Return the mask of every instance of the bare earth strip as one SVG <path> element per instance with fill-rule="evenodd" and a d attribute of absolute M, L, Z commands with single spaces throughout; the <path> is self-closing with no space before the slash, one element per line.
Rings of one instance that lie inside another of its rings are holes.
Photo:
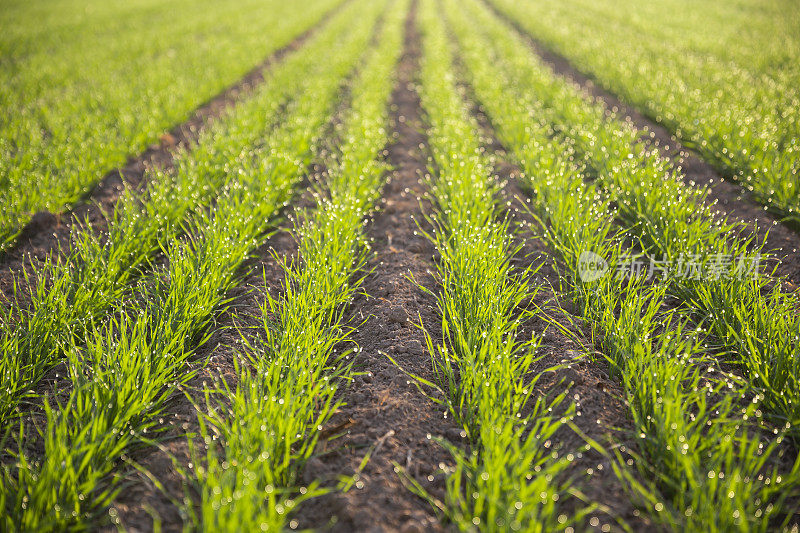
<path fill-rule="evenodd" d="M 511 200 L 512 220 L 531 231 L 525 231 L 519 266 L 524 267 L 532 262 L 541 265 L 535 284 L 543 287 L 532 303 L 544 311 L 548 319 L 540 314 L 524 330 L 525 337 L 547 331 L 537 352 L 541 357 L 533 371 L 540 372 L 559 366 L 556 371 L 546 373 L 535 388 L 539 395 L 554 396 L 568 389 L 568 399 L 576 404 L 576 416 L 573 421 L 583 435 L 603 445 L 606 450 L 620 447 L 623 451 L 635 443 L 632 424 L 627 411 L 621 386 L 609 373 L 609 368 L 602 355 L 594 351 L 589 333 L 582 331 L 580 320 L 570 313 L 571 303 L 559 291 L 559 278 L 552 252 L 542 240 L 533 236 L 539 231 L 538 224 L 520 205 L 526 196 L 514 179 L 520 170 L 500 160 L 495 168 L 500 178 L 510 179 L 504 189 L 505 196 Z M 556 444 L 563 447 L 562 456 L 571 452 L 576 455 L 567 474 L 575 478 L 574 488 L 584 494 L 587 502 L 597 503 L 606 509 L 593 512 L 589 518 L 597 531 L 606 524 L 616 530 L 619 518 L 635 531 L 645 531 L 651 526 L 636 510 L 612 468 L 611 461 L 594 450 L 585 451 L 586 440 L 572 429 L 564 428 L 554 435 Z"/>
<path fill-rule="evenodd" d="M 663 156 L 675 165 L 682 168 L 685 182 L 692 185 L 707 186 L 709 191 L 708 201 L 715 202 L 718 210 L 732 220 L 745 222 L 750 229 L 757 228 L 759 237 L 766 240 L 766 249 L 773 252 L 778 260 L 777 275 L 786 277 L 791 284 L 789 288 L 796 291 L 800 284 L 800 235 L 781 223 L 775 216 L 751 199 L 742 187 L 722 178 L 720 172 L 693 151 L 683 146 L 669 130 L 621 101 L 617 96 L 606 90 L 591 77 L 575 68 L 567 58 L 549 49 L 530 35 L 516 22 L 501 12 L 489 1 L 484 4 L 500 18 L 514 27 L 529 43 L 534 52 L 558 75 L 574 83 L 587 94 L 603 104 L 621 120 L 628 121 L 637 128 L 649 131 L 649 138 L 660 150 Z"/>
<path fill-rule="evenodd" d="M 449 454 L 429 436 L 442 436 L 458 441 L 461 429 L 444 416 L 444 409 L 425 397 L 409 382 L 410 378 L 383 354 L 388 354 L 406 371 L 430 379 L 432 375 L 429 356 L 425 352 L 422 332 L 411 322 L 421 320 L 437 339 L 439 319 L 434 298 L 417 287 L 411 277 L 428 289 L 434 290 L 432 246 L 417 230 L 417 222 L 423 219 L 418 198 L 425 193 L 420 179 L 425 171 L 424 137 L 418 97 L 412 86 L 419 55 L 419 40 L 413 18 L 415 10 L 412 6 L 406 28 L 406 48 L 399 67 L 399 80 L 392 99 L 392 114 L 395 127 L 395 141 L 388 149 L 388 159 L 395 169 L 383 192 L 382 209 L 373 219 L 369 231 L 375 255 L 368 267 L 372 269 L 363 286 L 366 295 L 355 300 L 351 322 L 358 328 L 351 337 L 362 349 L 357 356 L 355 370 L 363 372 L 341 395 L 346 404 L 334 417 L 332 426 L 341 428 L 342 436 L 321 444 L 320 455 L 306 464 L 306 481 L 319 478 L 333 482 L 341 475 L 351 476 L 358 472 L 362 459 L 369 453 L 369 459 L 354 486 L 346 493 L 335 492 L 304 505 L 299 512 L 300 527 L 327 528 L 337 531 L 435 531 L 441 528 L 429 505 L 406 489 L 394 468 L 395 462 L 425 487 L 440 496 L 444 478 L 438 472 L 440 463 L 450 464 Z"/>

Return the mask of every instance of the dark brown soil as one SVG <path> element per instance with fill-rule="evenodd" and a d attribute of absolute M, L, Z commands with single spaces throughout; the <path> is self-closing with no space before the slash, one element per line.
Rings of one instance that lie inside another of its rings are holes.
<path fill-rule="evenodd" d="M 754 200 L 748 192 L 734 182 L 724 179 L 721 172 L 705 161 L 695 152 L 683 146 L 669 130 L 649 117 L 624 103 L 615 95 L 607 90 L 594 78 L 576 69 L 567 58 L 551 50 L 524 30 L 521 25 L 501 12 L 490 2 L 484 0 L 485 4 L 502 19 L 514 27 L 530 43 L 531 47 L 554 72 L 572 82 L 583 92 L 602 104 L 619 119 L 627 121 L 647 134 L 644 138 L 659 148 L 663 156 L 677 167 L 681 167 L 685 182 L 693 186 L 706 186 L 709 191 L 708 200 L 715 203 L 718 210 L 732 221 L 743 221 L 750 232 L 757 231 L 758 236 L 766 242 L 766 250 L 773 252 L 776 258 L 777 275 L 787 277 L 787 289 L 796 290 L 800 284 L 800 236 Z"/>
<path fill-rule="evenodd" d="M 44 211 L 35 214 L 23 229 L 14 246 L 0 255 L 0 302 L 11 293 L 14 273 L 18 274 L 32 261 L 42 260 L 53 252 L 69 250 L 71 231 L 86 220 L 99 234 L 107 229 L 105 214 L 110 213 L 126 188 L 140 188 L 146 186 L 148 170 L 155 168 L 170 169 L 175 155 L 178 150 L 191 150 L 200 133 L 263 83 L 266 72 L 289 53 L 300 48 L 328 19 L 347 2 L 343 2 L 324 16 L 321 22 L 304 32 L 287 45 L 275 51 L 238 81 L 196 109 L 187 120 L 159 137 L 159 144 L 153 145 L 140 154 L 131 157 L 125 165 L 106 174 L 86 196 L 85 200 L 65 212 L 56 214 Z"/>
<path fill-rule="evenodd" d="M 356 370 L 361 373 L 348 388 L 341 391 L 341 399 L 346 403 L 333 418 L 332 425 L 345 428 L 341 437 L 320 444 L 319 455 L 306 464 L 305 477 L 310 480 L 317 478 L 333 483 L 341 475 L 358 475 L 358 482 L 346 493 L 336 492 L 307 503 L 298 512 L 299 526 L 338 531 L 434 531 L 442 529 L 430 506 L 407 490 L 394 468 L 395 462 L 427 489 L 440 497 L 444 478 L 438 471 L 440 463 L 450 464 L 449 454 L 429 436 L 443 436 L 458 441 L 461 429 L 444 416 L 445 409 L 427 398 L 414 386 L 406 371 L 431 380 L 431 363 L 424 346 L 423 333 L 412 322 L 423 321 L 436 341 L 440 334 L 435 326 L 439 321 L 434 298 L 416 286 L 411 277 L 428 289 L 434 289 L 432 246 L 417 230 L 418 221 L 425 228 L 420 208 L 426 159 L 422 148 L 425 144 L 418 97 L 414 90 L 413 79 L 419 56 L 419 45 L 412 10 L 407 21 L 405 50 L 399 66 L 399 80 L 391 98 L 395 139 L 388 149 L 388 159 L 395 169 L 384 189 L 380 212 L 376 214 L 369 228 L 375 254 L 368 267 L 371 271 L 363 285 L 364 294 L 354 302 L 351 319 L 358 326 L 352 337 L 361 349 L 356 360 Z M 367 453 L 371 458 L 359 473 L 359 465 Z M 393 357 L 402 370 L 393 364 L 386 355 Z"/>

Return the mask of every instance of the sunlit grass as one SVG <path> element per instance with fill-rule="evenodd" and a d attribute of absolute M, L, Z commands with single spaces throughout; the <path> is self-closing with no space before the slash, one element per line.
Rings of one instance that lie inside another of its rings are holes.
<path fill-rule="evenodd" d="M 47 371 L 62 360 L 71 347 L 83 343 L 87 329 L 101 322 L 110 310 L 122 303 L 131 290 L 131 282 L 150 267 L 152 258 L 182 232 L 186 219 L 211 207 L 223 187 L 242 176 L 269 174 L 274 157 L 280 153 L 291 154 L 294 147 L 275 144 L 266 147 L 264 137 L 282 120 L 291 120 L 293 115 L 283 109 L 299 93 L 315 89 L 309 74 L 320 69 L 319 55 L 331 48 L 346 22 L 340 17 L 300 50 L 272 69 L 264 85 L 203 134 L 192 149 L 176 154 L 175 167 L 172 171 L 153 170 L 148 173 L 148 187 L 142 192 L 127 192 L 116 206 L 108 221 L 108 232 L 102 236 L 87 224 L 75 228 L 66 257 L 53 256 L 40 265 L 36 263 L 20 282 L 14 305 L 0 308 L 0 429 L 19 413 L 20 404 Z M 273 185 L 280 194 L 279 205 L 289 201 L 292 183 Z M 310 141 L 292 138 L 285 142 L 302 142 L 307 146 Z M 303 164 L 288 159 L 289 164 Z"/>
<path fill-rule="evenodd" d="M 435 381 L 450 415 L 463 427 L 469 443 L 467 450 L 445 443 L 455 459 L 455 469 L 448 471 L 445 502 L 438 502 L 413 482 L 414 490 L 430 500 L 456 528 L 466 531 L 550 531 L 578 523 L 586 510 L 564 513 L 564 503 L 571 498 L 570 480 L 563 474 L 570 462 L 549 444 L 552 436 L 573 414 L 571 405 L 562 410 L 565 394 L 541 397 L 533 390 L 541 374 L 532 374 L 539 338 L 524 339 L 522 323 L 531 316 L 524 303 L 535 296 L 538 289 L 529 284 L 534 268 L 519 270 L 511 266 L 511 258 L 521 250 L 511 242 L 513 234 L 508 222 L 502 218 L 499 203 L 500 188 L 482 151 L 476 123 L 470 117 L 454 81 L 450 46 L 432 0 L 420 4 L 419 20 L 423 35 L 423 53 L 420 72 L 422 105 L 431 126 L 428 131 L 432 156 L 430 194 L 435 209 L 430 218 L 434 228 L 430 237 L 439 252 L 437 271 L 441 286 L 436 296 L 441 317 L 442 343 L 435 342 L 426 331 L 427 347 L 431 354 Z"/>
<path fill-rule="evenodd" d="M 166 4 L 151 0 L 137 0 L 123 4 L 61 0 L 43 5 L 15 1 L 5 5 L 0 15 L 2 60 L 0 70 L 0 157 L 0 252 L 12 245 L 20 229 L 40 210 L 59 213 L 82 198 L 108 172 L 158 140 L 158 136 L 186 119 L 193 110 L 230 85 L 267 56 L 321 20 L 339 2 L 335 0 L 312 0 L 301 11 L 280 2 L 222 2 L 199 9 L 194 3 L 183 0 Z"/>
<path fill-rule="evenodd" d="M 599 81 L 675 132 L 684 143 L 753 193 L 754 198 L 798 228 L 800 221 L 800 127 L 800 104 L 798 59 L 800 51 L 796 28 L 800 22 L 800 11 L 794 2 L 754 0 L 734 4 L 714 0 L 698 5 L 683 0 L 649 3 L 571 0 L 567 2 L 490 0 L 497 7 L 538 38 L 558 50 Z"/>
<path fill-rule="evenodd" d="M 541 106 L 541 112 L 559 138 L 573 150 L 601 191 L 614 203 L 616 220 L 643 251 L 653 257 L 675 263 L 683 259 L 694 261 L 703 269 L 716 265 L 718 275 L 696 280 L 675 276 L 668 281 L 669 293 L 685 303 L 686 311 L 712 336 L 708 341 L 726 358 L 738 364 L 747 375 L 755 394 L 765 397 L 764 408 L 779 426 L 786 425 L 795 435 L 800 423 L 800 367 L 795 362 L 800 352 L 800 302 L 795 295 L 786 293 L 763 271 L 736 273 L 743 265 L 765 263 L 764 245 L 751 236 L 742 237 L 743 225 L 726 222 L 703 203 L 708 192 L 703 188 L 684 185 L 679 174 L 656 151 L 638 142 L 638 132 L 629 125 L 607 119 L 602 106 L 589 103 L 565 83 L 553 77 L 524 46 L 524 42 L 513 34 L 508 38 L 508 26 L 495 24 L 487 34 L 497 48 L 491 59 L 505 68 L 508 87 L 522 98 L 525 87 L 537 87 L 537 93 L 528 98 L 533 106 Z"/>

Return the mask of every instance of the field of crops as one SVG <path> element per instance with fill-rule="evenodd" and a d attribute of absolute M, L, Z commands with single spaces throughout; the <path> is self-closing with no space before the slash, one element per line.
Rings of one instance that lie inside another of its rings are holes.
<path fill-rule="evenodd" d="M 800 519 L 800 8 L 788 0 L 626 2 L 569 0 L 314 0 L 298 5 L 274 0 L 121 3 L 7 0 L 0 11 L 0 523 L 0 531 L 534 531 L 798 531 Z"/>

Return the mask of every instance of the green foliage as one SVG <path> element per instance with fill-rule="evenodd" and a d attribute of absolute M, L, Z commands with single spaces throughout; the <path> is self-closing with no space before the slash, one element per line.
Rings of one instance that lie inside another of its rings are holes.
<path fill-rule="evenodd" d="M 241 173 L 235 159 L 228 164 L 229 177 L 212 210 L 198 212 L 185 224 L 186 236 L 164 245 L 168 268 L 142 283 L 131 302 L 101 324 L 85 328 L 85 344 L 67 345 L 70 398 L 45 409 L 46 424 L 40 435 L 45 449 L 41 460 L 30 459 L 27 447 L 35 436 L 21 431 L 15 461 L 4 465 L 0 499 L 5 510 L 4 529 L 43 530 L 85 529 L 99 520 L 120 489 L 122 478 L 116 474 L 126 453 L 148 442 L 147 432 L 157 427 L 157 420 L 172 393 L 193 375 L 186 368 L 197 347 L 203 343 L 216 313 L 226 304 L 225 294 L 234 285 L 241 266 L 292 194 L 314 153 L 315 142 L 332 113 L 343 80 L 354 67 L 368 38 L 372 23 L 357 32 L 347 31 L 362 4 L 355 4 L 340 14 L 320 42 L 321 47 L 335 43 L 334 60 L 321 64 L 314 78 L 308 79 L 309 89 L 290 106 L 284 126 L 271 133 L 264 149 L 249 152 L 256 167 Z"/>
<path fill-rule="evenodd" d="M 127 192 L 116 206 L 108 221 L 109 231 L 101 237 L 88 224 L 75 230 L 66 259 L 51 258 L 24 275 L 35 284 L 30 294 L 16 294 L 14 314 L 7 310 L 0 318 L 0 428 L 14 415 L 20 402 L 52 366 L 60 361 L 71 346 L 82 343 L 87 331 L 130 294 L 130 282 L 150 266 L 152 258 L 182 232 L 187 219 L 206 210 L 215 202 L 221 189 L 244 176 L 270 174 L 276 165 L 299 180 L 298 170 L 310 162 L 309 148 L 315 136 L 293 133 L 291 122 L 299 113 L 293 110 L 295 94 L 319 90 L 319 82 L 308 76 L 321 68 L 319 56 L 332 48 L 350 21 L 343 17 L 337 17 L 299 51 L 271 70 L 264 84 L 206 131 L 191 150 L 177 154 L 174 171 L 150 171 L 150 184 L 143 193 Z M 295 183 L 279 181 L 269 191 L 279 208 L 289 201 Z M 281 119 L 288 121 L 269 145 L 263 140 Z M 325 114 L 317 114 L 316 121 L 324 121 Z"/>
<path fill-rule="evenodd" d="M 467 447 L 441 441 L 454 457 L 442 503 L 412 483 L 458 530 L 549 531 L 580 527 L 597 504 L 579 501 L 568 455 L 556 444 L 576 411 L 564 392 L 537 396 L 539 335 L 523 335 L 540 287 L 531 282 L 537 267 L 516 267 L 524 233 L 503 216 L 502 191 L 460 83 L 468 82 L 513 162 L 521 168 L 531 211 L 558 260 L 561 284 L 624 393 L 636 437 L 636 449 L 615 451 L 613 470 L 651 521 L 665 529 L 695 531 L 767 531 L 791 524 L 800 492 L 800 319 L 797 296 L 783 291 L 769 273 L 758 271 L 748 280 L 733 275 L 740 264 L 725 264 L 717 279 L 582 279 L 582 255 L 591 251 L 612 264 L 632 250 L 674 262 L 691 255 L 705 267 L 723 256 L 753 261 L 764 245 L 706 207 L 707 189 L 685 185 L 682 174 L 640 140 L 640 131 L 620 122 L 542 65 L 523 37 L 479 0 L 419 0 L 418 17 L 423 38 L 419 91 L 429 129 L 430 240 L 436 246 L 442 342 L 425 334 L 440 402 L 463 429 Z M 197 348 L 206 342 L 248 258 L 294 197 L 310 163 L 323 163 L 327 172 L 308 189 L 315 206 L 300 210 L 293 231 L 298 253 L 294 259 L 275 257 L 284 272 L 279 294 L 269 294 L 265 278 L 257 334 L 244 336 L 236 367 L 237 381 L 206 390 L 199 440 L 189 439 L 193 457 L 184 514 L 186 528 L 209 531 L 274 531 L 295 527 L 291 514 L 298 505 L 331 489 L 301 482 L 302 470 L 339 403 L 337 388 L 351 378 L 353 347 L 344 311 L 361 285 L 370 250 L 364 226 L 385 181 L 388 108 L 410 0 L 356 0 L 342 7 L 304 45 L 270 68 L 263 83 L 204 132 L 195 145 L 176 154 L 174 169 L 149 171 L 146 190 L 124 192 L 101 233 L 87 222 L 75 228 L 68 248 L 18 274 L 11 303 L 0 308 L 0 501 L 2 530 L 85 530 L 108 525 L 109 509 L 123 488 L 130 453 L 158 443 L 170 400 L 194 376 Z M 144 0 L 113 7 L 59 0 L 46 6 L 8 2 L 0 17 L 0 81 L 6 90 L 0 96 L 0 251 L 12 242 L 21 225 L 38 209 L 61 210 L 81 197 L 97 179 L 265 56 L 317 22 L 339 1 L 314 0 L 300 10 L 292 3 L 156 3 Z M 760 201 L 788 218 L 798 219 L 798 121 L 796 8 L 753 0 L 735 4 L 712 0 L 700 7 L 732 32 L 713 39 L 683 0 L 630 5 L 626 14 L 608 1 L 534 2 L 490 1 L 614 89 L 677 131 L 683 140 L 749 187 Z M 42 394 L 42 379 L 60 365 L 56 395 Z M 738 374 L 723 371 L 720 361 L 733 364 Z M 736 99 L 717 88 L 738 90 Z"/>
<path fill-rule="evenodd" d="M 423 34 L 423 54 L 421 64 L 421 101 L 430 125 L 429 136 L 432 158 L 430 194 L 436 210 L 431 216 L 435 231 L 430 237 L 441 256 L 437 268 L 441 286 L 437 299 L 442 322 L 443 343 L 437 345 L 427 336 L 436 382 L 449 412 L 464 428 L 471 446 L 467 451 L 447 444 L 457 463 L 447 478 L 446 502 L 438 503 L 416 486 L 419 492 L 432 500 L 460 530 L 503 531 L 511 530 L 552 531 L 578 522 L 586 510 L 566 514 L 561 511 L 570 494 L 569 480 L 563 475 L 569 461 L 549 446 L 552 435 L 572 417 L 574 406 L 567 406 L 563 415 L 553 413 L 564 404 L 564 394 L 548 398 L 534 396 L 533 389 L 541 374 L 532 375 L 539 338 L 522 339 L 522 324 L 531 314 L 523 308 L 539 289 L 528 284 L 534 268 L 519 270 L 511 267 L 511 258 L 520 251 L 513 243 L 509 223 L 500 218 L 499 187 L 482 150 L 476 127 L 454 82 L 449 44 L 432 0 L 420 4 L 420 24 Z"/>
<path fill-rule="evenodd" d="M 636 129 L 607 118 L 601 106 L 589 104 L 567 84 L 554 78 L 527 50 L 521 39 L 509 36 L 509 26 L 495 22 L 483 27 L 498 50 L 491 58 L 506 71 L 505 76 L 516 76 L 516 81 L 509 80 L 511 92 L 525 99 L 520 89 L 533 86 L 538 91 L 526 99 L 539 106 L 556 135 L 564 140 L 585 163 L 585 171 L 594 178 L 597 186 L 616 205 L 615 218 L 645 253 L 675 263 L 690 257 L 705 271 L 717 264 L 720 275 L 697 280 L 675 277 L 669 280 L 669 293 L 683 302 L 686 310 L 711 337 L 708 341 L 746 372 L 755 393 L 764 396 L 764 407 L 780 426 L 786 425 L 796 435 L 800 427 L 800 367 L 796 363 L 800 350 L 800 303 L 796 296 L 783 292 L 771 277 L 756 269 L 751 275 L 739 276 L 735 272 L 744 265 L 755 264 L 764 247 L 752 237 L 742 238 L 742 227 L 718 217 L 704 202 L 707 192 L 704 188 L 685 185 L 679 172 L 674 170 L 653 150 L 638 142 Z"/>

